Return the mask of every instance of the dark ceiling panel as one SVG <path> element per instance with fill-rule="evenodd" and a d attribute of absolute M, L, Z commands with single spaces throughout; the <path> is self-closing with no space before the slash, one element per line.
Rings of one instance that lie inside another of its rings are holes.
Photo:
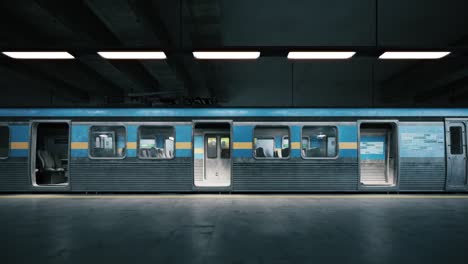
<path fill-rule="evenodd" d="M 305 62 L 294 63 L 293 81 L 294 95 L 294 106 L 320 106 L 318 107 L 335 106 L 358 107 L 373 105 L 372 82 L 373 84 L 372 75 L 373 60 L 365 59 L 345 61 L 337 61 Z M 330 105 L 333 101 L 334 105 Z"/>
<path fill-rule="evenodd" d="M 235 1 L 225 0 L 213 0 L 193 1 L 185 0 L 191 8 L 187 8 L 186 12 L 192 12 L 192 17 L 196 14 L 195 21 L 184 19 L 184 29 L 190 30 L 197 21 L 203 25 L 197 32 L 201 38 L 208 35 L 212 36 L 212 32 L 221 32 L 219 37 L 210 39 L 214 45 L 205 42 L 202 44 L 215 47 L 218 41 L 224 46 L 333 46 L 374 45 L 375 41 L 374 33 L 375 9 L 375 0 L 369 0 L 352 1 L 346 0 L 330 0 L 326 1 L 312 0 L 291 1 L 277 0 L 261 1 L 239 0 Z M 190 43 L 190 39 L 185 38 L 183 43 Z"/>
<path fill-rule="evenodd" d="M 241 106 L 465 106 L 467 102 L 468 54 L 468 1 L 462 0 L 326 0 L 271 1 L 223 0 L 92 0 L 76 1 L 42 0 L 0 1 L 1 14 L 0 19 L 0 49 L 5 50 L 50 50 L 57 49 L 70 51 L 77 59 L 66 61 L 19 61 L 0 56 L 0 84 L 9 91 L 3 94 L 3 98 L 20 98 L 24 93 L 37 95 L 38 105 L 69 106 L 106 105 L 105 97 L 120 98 L 111 106 L 156 106 L 176 104 L 183 106 L 199 97 L 206 98 L 210 105 Z M 346 61 L 289 61 L 285 58 L 288 50 L 307 48 L 355 49 L 359 52 L 353 59 Z M 385 49 L 415 49 L 419 48 L 452 50 L 454 54 L 442 60 L 424 61 L 383 61 L 376 58 Z M 250 61 L 196 61 L 190 52 L 194 49 L 237 49 L 261 49 L 262 58 Z M 130 60 L 107 60 L 97 55 L 96 50 L 154 49 L 167 51 L 167 60 Z"/>
<path fill-rule="evenodd" d="M 379 45 L 386 46 L 396 46 L 441 47 L 467 45 L 466 38 L 468 34 L 468 21 L 467 19 L 468 1 L 464 0 L 402 0 L 378 0 L 378 33 Z"/>

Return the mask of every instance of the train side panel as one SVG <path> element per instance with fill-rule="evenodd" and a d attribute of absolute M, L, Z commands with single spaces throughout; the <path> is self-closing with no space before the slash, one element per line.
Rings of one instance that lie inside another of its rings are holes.
<path fill-rule="evenodd" d="M 9 126 L 10 148 L 8 156 L 4 159 L 0 159 L 0 191 L 11 192 L 31 191 L 31 181 L 29 175 L 29 145 L 30 129 L 28 124 L 4 124 Z"/>
<path fill-rule="evenodd" d="M 400 172 L 399 191 L 441 191 L 445 190 L 446 176 L 445 147 L 445 143 L 444 122 L 399 122 L 399 148 Z"/>
<path fill-rule="evenodd" d="M 192 169 L 192 152 L 191 148 L 192 128 L 191 124 L 167 123 L 175 128 L 176 141 L 175 148 L 175 158 L 166 160 L 140 159 L 137 156 L 137 141 L 138 125 L 121 123 L 127 127 L 126 153 L 126 157 L 122 159 L 91 159 L 88 154 L 89 130 L 92 124 L 78 124 L 74 123 L 72 130 L 72 134 L 71 181 L 72 191 L 83 192 L 181 192 L 192 191 L 193 184 Z"/>
<path fill-rule="evenodd" d="M 233 153 L 232 190 L 242 192 L 295 192 L 318 191 L 358 191 L 357 137 L 356 122 L 316 123 L 304 123 L 284 124 L 290 127 L 291 150 L 289 159 L 257 159 L 253 157 L 253 133 L 255 126 L 264 125 L 277 125 L 277 123 L 249 123 L 235 122 L 233 129 Z M 320 125 L 331 126 L 336 126 L 338 130 L 339 155 L 335 158 L 317 159 L 303 159 L 301 155 L 301 134 L 302 126 L 314 126 Z"/>

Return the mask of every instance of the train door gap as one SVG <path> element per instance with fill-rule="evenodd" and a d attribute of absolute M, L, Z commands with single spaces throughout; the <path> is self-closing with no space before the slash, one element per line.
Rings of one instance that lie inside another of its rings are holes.
<path fill-rule="evenodd" d="M 465 122 L 461 121 L 457 121 L 453 120 L 447 122 L 446 126 L 447 132 L 446 130 L 447 169 L 447 181 L 446 185 L 448 190 L 466 190 L 468 186 L 467 183 L 467 167 L 466 156 L 467 148 L 466 144 L 467 140 L 466 130 L 466 126 Z"/>
<path fill-rule="evenodd" d="M 194 130 L 194 183 L 196 187 L 229 187 L 231 184 L 231 125 L 227 122 L 201 122 L 195 123 Z"/>
<path fill-rule="evenodd" d="M 67 186 L 69 183 L 69 179 L 70 127 L 68 122 L 55 122 L 46 121 L 42 122 L 32 122 L 32 129 L 30 163 L 32 181 L 32 185 L 37 187 L 46 186 Z"/>
<path fill-rule="evenodd" d="M 359 156 L 360 182 L 362 186 L 377 187 L 391 187 L 397 185 L 397 159 L 398 155 L 397 150 L 397 145 L 398 139 L 396 129 L 396 124 L 392 122 L 384 122 L 380 123 L 372 122 L 364 122 L 359 124 Z"/>

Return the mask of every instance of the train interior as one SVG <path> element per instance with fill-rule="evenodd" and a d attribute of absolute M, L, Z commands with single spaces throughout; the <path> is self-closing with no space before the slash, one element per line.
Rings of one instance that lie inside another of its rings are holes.
<path fill-rule="evenodd" d="M 230 123 L 221 122 L 219 123 L 196 123 L 194 130 L 194 154 L 194 170 L 195 186 L 200 187 L 226 187 L 231 185 L 231 148 Z"/>
<path fill-rule="evenodd" d="M 338 155 L 337 146 L 337 131 L 336 127 L 328 126 L 312 126 L 308 127 L 304 127 L 302 131 L 301 152 L 302 157 L 307 158 L 333 158 Z"/>
<path fill-rule="evenodd" d="M 68 169 L 69 153 L 69 125 L 66 123 L 37 123 L 33 125 L 33 137 L 35 148 L 33 148 L 31 159 L 32 163 L 33 181 L 36 185 L 42 186 L 53 185 L 67 185 L 69 181 Z"/>
<path fill-rule="evenodd" d="M 265 127 L 259 126 L 254 129 L 254 154 L 253 152 L 255 158 L 288 158 L 290 154 L 289 137 L 289 131 L 288 127 L 278 126 L 280 127 Z"/>
<path fill-rule="evenodd" d="M 173 127 L 161 127 L 147 126 L 143 126 L 139 128 L 139 140 L 138 144 L 139 148 L 139 157 L 143 159 L 170 159 L 174 158 L 175 144 L 174 146 L 175 133 Z"/>
<path fill-rule="evenodd" d="M 397 134 L 393 123 L 361 123 L 360 128 L 359 151 L 360 181 L 362 185 L 369 186 L 396 186 L 396 157 L 397 153 L 396 149 L 397 145 Z"/>

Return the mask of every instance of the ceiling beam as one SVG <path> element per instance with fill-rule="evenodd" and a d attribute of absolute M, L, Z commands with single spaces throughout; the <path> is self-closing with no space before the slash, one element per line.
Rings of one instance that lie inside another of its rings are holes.
<path fill-rule="evenodd" d="M 153 1 L 141 1 L 129 0 L 128 2 L 130 10 L 139 18 L 140 25 L 148 32 L 153 35 L 159 40 L 161 48 L 166 49 L 172 49 L 179 46 L 180 42 L 175 39 L 170 33 L 166 26 L 165 22 L 161 17 L 159 4 Z M 167 53 L 167 60 L 156 65 L 152 62 L 144 62 L 151 68 L 155 66 L 158 67 L 158 71 L 153 71 L 153 74 L 157 75 L 161 81 L 162 86 L 166 88 L 166 90 L 179 90 L 184 89 L 188 95 L 193 95 L 194 85 L 195 87 L 194 81 L 187 69 L 189 67 L 184 61 L 183 56 Z M 179 0 L 177 8 L 172 11 L 179 11 L 181 2 Z M 178 30 L 182 29 L 180 23 L 178 26 Z M 177 22 L 182 23 L 180 17 Z M 177 12 L 179 17 L 181 12 Z"/>
<path fill-rule="evenodd" d="M 78 46 L 89 47 L 90 45 L 103 47 L 108 46 L 119 46 L 122 44 L 120 40 L 102 21 L 86 4 L 81 1 L 42 0 L 36 0 L 40 7 L 41 7 L 60 22 L 64 26 L 68 28 L 72 31 L 79 37 Z M 158 90 L 158 83 L 138 61 L 132 65 L 137 65 L 139 69 L 134 69 L 130 72 L 128 72 L 129 67 L 119 67 L 115 65 L 115 61 L 101 65 L 114 68 L 106 71 L 111 71 L 117 69 L 130 80 L 127 81 L 137 84 L 132 86 L 142 92 Z M 113 85 L 115 90 L 122 90 L 108 75 L 102 75 L 102 70 L 95 68 L 99 64 L 88 61 L 89 57 L 78 60 L 80 63 L 88 69 L 93 71 L 109 84 Z M 134 71 L 140 71 L 139 78 L 135 78 Z"/>

